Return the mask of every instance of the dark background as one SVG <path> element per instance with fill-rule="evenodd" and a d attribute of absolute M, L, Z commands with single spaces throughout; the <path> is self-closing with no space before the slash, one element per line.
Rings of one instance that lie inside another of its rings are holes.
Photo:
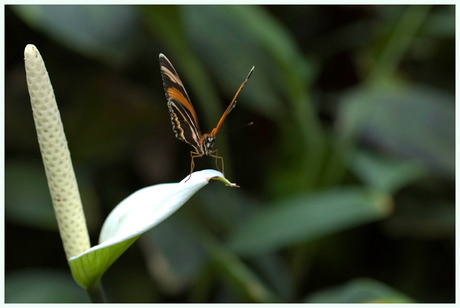
<path fill-rule="evenodd" d="M 60 240 L 43 170 L 26 84 L 23 58 L 25 45 L 34 43 L 43 57 L 55 91 L 85 209 L 92 245 L 96 244 L 104 218 L 119 201 L 140 188 L 158 183 L 177 182 L 188 176 L 191 148 L 174 137 L 163 91 L 157 55 L 164 52 L 180 74 L 198 114 L 203 133 L 210 132 L 252 66 L 257 67 L 217 137 L 216 146 L 225 161 L 226 178 L 242 187 L 234 190 L 212 181 L 170 218 L 141 237 L 103 276 L 102 283 L 111 302 L 455 302 L 455 6 L 324 6 L 5 6 L 5 302 L 88 302 L 86 295 L 72 280 Z M 196 170 L 215 167 L 212 158 L 196 159 Z M 222 251 L 233 259 L 221 258 L 215 251 Z M 250 289 L 259 282 L 262 294 Z M 202 236 L 214 238 L 212 246 Z M 244 249 L 237 242 L 248 241 Z"/>

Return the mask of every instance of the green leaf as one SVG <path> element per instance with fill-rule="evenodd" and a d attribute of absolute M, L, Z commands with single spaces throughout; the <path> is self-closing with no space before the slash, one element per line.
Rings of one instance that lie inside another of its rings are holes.
<path fill-rule="evenodd" d="M 339 119 L 342 137 L 360 136 L 368 142 L 385 149 L 389 153 L 407 158 L 418 159 L 434 172 L 449 177 L 454 175 L 455 167 L 455 103 L 454 98 L 446 93 L 425 87 L 417 86 L 408 86 L 404 88 L 394 86 L 384 90 L 370 91 L 363 88 L 353 92 L 345 97 L 339 111 Z"/>
<path fill-rule="evenodd" d="M 413 303 L 414 300 L 402 293 L 376 280 L 365 278 L 357 278 L 341 286 L 317 292 L 307 298 L 306 302 L 313 303 Z"/>
<path fill-rule="evenodd" d="M 229 237 L 228 244 L 238 255 L 255 255 L 314 239 L 386 217 L 393 209 L 392 197 L 380 191 L 373 191 L 352 187 L 345 187 L 304 194 L 278 201 L 268 207 L 242 225 Z"/>
<path fill-rule="evenodd" d="M 251 260 L 251 263 L 255 269 L 256 272 L 265 280 L 269 283 L 269 286 L 273 288 L 281 298 L 281 302 L 291 302 L 294 300 L 295 288 L 295 280 L 291 272 L 289 266 L 293 263 L 289 263 L 276 253 L 267 253 L 262 255 L 258 256 Z"/>
<path fill-rule="evenodd" d="M 63 272 L 44 270 L 24 270 L 20 271 L 15 271 L 8 273 L 5 277 L 5 303 L 88 303 L 89 299 L 86 293 L 75 284 L 68 272 Z"/>
<path fill-rule="evenodd" d="M 188 284 L 192 284 L 200 294 L 196 293 L 192 296 L 203 296 L 203 292 L 210 292 L 201 283 L 195 284 L 200 278 L 200 274 L 208 277 L 213 276 L 222 277 L 236 295 L 239 300 L 253 302 L 270 302 L 279 301 L 275 295 L 258 275 L 232 252 L 218 241 L 214 237 L 202 224 L 181 215 L 175 215 L 146 234 L 153 236 L 156 254 L 149 256 L 152 260 L 153 270 L 156 280 L 160 285 L 159 287 L 169 294 L 174 294 L 181 291 Z M 213 274 L 202 272 L 204 268 L 211 269 Z M 142 238 L 143 243 L 148 245 Z"/>
<path fill-rule="evenodd" d="M 5 216 L 8 221 L 23 225 L 30 227 L 54 231 L 58 231 L 56 219 L 42 162 L 33 162 L 25 160 L 10 160 L 5 163 L 5 180 L 6 184 L 5 197 Z M 93 188 L 80 170 L 76 169 L 79 180 L 80 191 L 83 204 L 93 206 L 85 206 L 84 211 L 86 215 L 87 228 L 91 231 L 99 223 L 100 214 L 96 206 L 97 202 L 95 197 Z"/>
<path fill-rule="evenodd" d="M 455 39 L 455 6 L 451 5 L 452 6 L 437 7 L 437 10 L 433 10 L 430 14 L 423 29 L 425 34 L 432 37 L 439 38 Z"/>
<path fill-rule="evenodd" d="M 21 5 L 11 7 L 21 18 L 34 28 L 44 33 L 60 43 L 65 45 L 88 56 L 94 57 L 109 63 L 117 64 L 128 59 L 130 48 L 134 44 L 140 23 L 136 9 L 132 6 L 111 6 L 89 5 Z"/>
<path fill-rule="evenodd" d="M 406 186 L 427 175 L 427 171 L 420 162 L 409 160 L 401 160 L 379 156 L 375 154 L 363 151 L 359 151 L 354 154 L 351 164 L 351 167 L 360 178 L 367 184 L 375 188 L 378 188 L 391 194 L 396 192 Z"/>
<path fill-rule="evenodd" d="M 194 235 L 187 226 L 185 220 L 190 218 L 187 214 L 182 212 L 172 216 L 156 227 L 145 234 L 140 243 L 143 247 L 144 255 L 147 260 L 151 260 L 150 264 L 151 274 L 155 279 L 159 288 L 169 294 L 176 294 L 183 291 L 187 287 L 194 284 L 201 273 L 208 257 Z"/>
<path fill-rule="evenodd" d="M 270 290 L 254 271 L 253 271 L 236 255 L 226 247 L 220 243 L 208 232 L 201 225 L 194 223 L 190 223 L 191 230 L 197 234 L 197 239 L 199 239 L 203 247 L 209 255 L 213 262 L 213 264 L 221 274 L 230 287 L 245 301 L 258 302 L 279 302 L 280 300 L 277 295 Z"/>
<path fill-rule="evenodd" d="M 187 177 L 179 183 L 161 184 L 147 187 L 137 191 L 122 201 L 109 215 L 103 225 L 100 236 L 99 244 L 80 255 L 69 259 L 69 264 L 74 278 L 78 284 L 87 290 L 97 284 L 100 278 L 112 263 L 143 233 L 154 227 L 172 214 L 179 208 L 194 194 L 208 183 L 210 179 L 217 179 L 229 186 L 237 186 L 227 181 L 220 172 L 213 170 L 202 170 Z"/>
<path fill-rule="evenodd" d="M 253 27 L 248 27 L 245 19 L 255 18 L 255 25 L 263 21 L 260 15 L 264 16 L 262 8 L 245 6 L 210 6 L 186 6 L 182 7 L 185 30 L 195 51 L 203 59 L 203 63 L 216 78 L 216 82 L 220 82 L 220 86 L 227 94 L 231 98 L 252 66 L 256 66 L 254 73 L 249 83 L 240 94 L 238 102 L 256 109 L 261 113 L 271 118 L 276 118 L 283 112 L 280 100 L 281 83 L 279 70 L 275 67 L 266 65 L 272 61 L 266 49 L 261 46 L 261 39 Z M 210 23 L 214 26 L 209 27 Z"/>
<path fill-rule="evenodd" d="M 50 197 L 45 175 L 42 163 L 36 164 L 24 161 L 10 161 L 6 162 L 5 171 L 5 180 L 6 184 L 5 197 L 5 217 L 10 221 L 28 226 L 36 227 L 50 230 L 57 231 L 57 227 L 56 220 Z"/>

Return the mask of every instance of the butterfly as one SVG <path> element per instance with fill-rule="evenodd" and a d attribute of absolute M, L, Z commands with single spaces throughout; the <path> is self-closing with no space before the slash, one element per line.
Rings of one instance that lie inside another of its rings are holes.
<path fill-rule="evenodd" d="M 195 150 L 191 152 L 191 167 L 190 176 L 192 173 L 195 165 L 194 158 L 201 157 L 205 155 L 216 158 L 216 166 L 219 170 L 217 163 L 219 158 L 221 160 L 222 170 L 224 174 L 224 167 L 223 158 L 218 155 L 218 150 L 213 150 L 216 135 L 224 120 L 236 105 L 236 99 L 243 87 L 247 82 L 255 67 L 252 68 L 244 81 L 239 88 L 231 102 L 223 114 L 215 128 L 209 134 L 202 134 L 199 125 L 197 116 L 190 99 L 182 82 L 174 67 L 164 54 L 160 53 L 159 58 L 162 79 L 173 129 L 176 137 L 192 146 Z"/>

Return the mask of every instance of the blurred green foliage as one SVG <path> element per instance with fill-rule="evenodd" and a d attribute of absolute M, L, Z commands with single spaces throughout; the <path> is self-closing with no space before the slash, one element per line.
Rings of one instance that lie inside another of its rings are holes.
<path fill-rule="evenodd" d="M 117 203 L 137 189 L 158 183 L 179 181 L 189 173 L 189 146 L 174 139 L 164 97 L 157 56 L 164 52 L 177 68 L 197 111 L 204 133 L 212 129 L 251 67 L 257 67 L 217 139 L 216 147 L 224 158 L 227 179 L 242 186 L 237 190 L 211 184 L 198 193 L 180 211 L 140 238 L 103 276 L 102 283 L 111 302 L 455 302 L 455 99 L 455 6 L 166 6 L 38 6 L 5 6 L 5 302 L 84 302 L 88 300 L 72 291 L 72 284 L 60 282 L 68 270 L 47 191 L 25 80 L 23 50 L 28 43 L 36 45 L 45 60 L 61 113 L 84 204 L 92 241 L 95 245 L 104 218 Z M 197 168 L 214 168 L 212 158 L 196 159 Z M 251 121 L 255 125 L 233 131 Z"/>

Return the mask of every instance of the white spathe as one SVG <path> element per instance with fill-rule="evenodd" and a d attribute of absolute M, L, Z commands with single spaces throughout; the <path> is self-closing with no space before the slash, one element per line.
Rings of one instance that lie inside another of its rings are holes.
<path fill-rule="evenodd" d="M 126 198 L 117 205 L 108 216 L 103 225 L 99 239 L 99 244 L 86 251 L 82 255 L 101 248 L 116 244 L 139 235 L 154 227 L 172 214 L 186 202 L 190 197 L 207 184 L 212 179 L 217 179 L 223 182 L 228 186 L 237 187 L 226 180 L 221 172 L 214 170 L 208 169 L 192 173 L 190 177 L 188 176 L 178 183 L 159 184 L 143 188 L 135 192 Z"/>

